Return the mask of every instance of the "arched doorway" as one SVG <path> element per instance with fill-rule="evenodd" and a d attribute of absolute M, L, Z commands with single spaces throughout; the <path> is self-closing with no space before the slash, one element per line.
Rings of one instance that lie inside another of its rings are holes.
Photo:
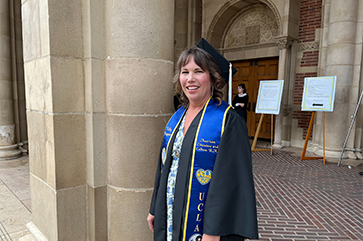
<path fill-rule="evenodd" d="M 208 33 L 211 42 L 216 46 L 220 46 L 220 50 L 223 54 L 238 70 L 237 74 L 233 77 L 232 86 L 231 85 L 233 97 L 237 94 L 237 85 L 243 83 L 246 85 L 249 98 L 247 124 L 250 137 L 254 137 L 259 121 L 260 115 L 254 112 L 257 98 L 259 83 L 262 80 L 278 80 L 278 74 L 279 52 L 275 38 L 281 34 L 281 23 L 280 18 L 276 10 L 270 1 L 259 1 L 233 1 L 224 5 L 215 17 L 210 26 Z M 267 115 L 263 122 L 259 137 L 269 139 L 271 138 L 271 115 Z M 227 13 L 230 14 L 226 21 Z M 239 8 L 237 12 L 235 8 Z M 222 31 L 221 26 L 224 26 Z"/>
<path fill-rule="evenodd" d="M 255 111 L 260 81 L 265 80 L 276 80 L 278 73 L 278 58 L 274 57 L 272 58 L 268 58 L 249 60 L 233 61 L 232 64 L 239 71 L 233 76 L 232 85 L 232 95 L 234 96 L 238 94 L 237 89 L 238 84 L 245 84 L 246 88 L 246 91 L 249 96 L 249 102 L 247 106 L 247 123 L 248 133 L 250 137 L 254 137 L 256 132 L 257 127 L 260 120 L 261 114 L 254 113 Z M 274 119 L 271 119 L 271 115 L 265 115 L 259 134 L 259 138 L 270 139 L 271 137 L 271 123 Z"/>

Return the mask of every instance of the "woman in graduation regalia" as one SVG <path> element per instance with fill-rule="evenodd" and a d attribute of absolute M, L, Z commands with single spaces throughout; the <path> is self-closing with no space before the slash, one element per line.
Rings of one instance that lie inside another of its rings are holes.
<path fill-rule="evenodd" d="M 165 129 L 155 180 L 154 192 L 151 203 L 150 212 L 147 219 L 150 228 L 154 233 L 154 241 L 179 241 L 244 240 L 244 238 L 258 239 L 255 193 L 252 170 L 251 150 L 246 125 L 240 116 L 226 103 L 222 99 L 223 95 L 222 88 L 225 84 L 218 66 L 211 54 L 198 47 L 193 47 L 182 52 L 177 64 L 177 72 L 174 79 L 176 86 L 176 92 L 180 94 L 181 101 L 184 105 L 176 111 L 169 121 Z"/>

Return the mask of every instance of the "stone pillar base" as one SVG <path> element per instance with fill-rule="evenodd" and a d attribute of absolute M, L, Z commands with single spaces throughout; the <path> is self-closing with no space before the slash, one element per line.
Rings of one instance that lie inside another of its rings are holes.
<path fill-rule="evenodd" d="M 30 222 L 26 224 L 26 225 L 28 229 L 36 240 L 39 241 L 48 241 L 48 240 L 43 234 L 36 226 L 33 222 Z"/>
<path fill-rule="evenodd" d="M 6 146 L 0 146 L 0 161 L 3 160 L 7 160 L 17 158 L 21 156 L 22 154 L 22 152 L 18 149 L 18 145 L 16 144 L 12 145 Z"/>
<path fill-rule="evenodd" d="M 309 147 L 308 145 L 307 151 L 314 153 L 315 155 L 322 156 L 324 155 L 323 148 L 322 146 L 314 143 L 312 143 Z M 325 148 L 325 157 L 328 158 L 339 159 L 341 154 L 341 150 L 333 150 Z M 350 159 L 356 159 L 356 157 L 352 158 L 352 157 L 348 155 L 348 151 L 345 151 L 343 154 L 342 158 L 345 159 L 349 158 Z M 354 156 L 354 153 L 353 154 Z"/>
<path fill-rule="evenodd" d="M 288 141 L 282 140 L 282 144 L 281 142 L 282 147 L 290 147 L 291 145 L 291 141 Z"/>
<path fill-rule="evenodd" d="M 273 146 L 273 148 L 280 149 L 284 148 L 282 147 L 284 146 L 280 143 L 274 143 Z"/>
<path fill-rule="evenodd" d="M 18 143 L 18 147 L 20 151 L 21 151 L 23 156 L 26 155 L 28 155 L 28 145 L 27 143 L 29 142 L 25 141 L 24 143 Z"/>

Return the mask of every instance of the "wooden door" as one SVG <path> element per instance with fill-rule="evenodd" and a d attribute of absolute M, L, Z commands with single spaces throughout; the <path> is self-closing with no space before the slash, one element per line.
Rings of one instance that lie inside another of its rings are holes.
<path fill-rule="evenodd" d="M 246 87 L 246 91 L 249 96 L 249 102 L 247 106 L 247 124 L 248 132 L 250 137 L 254 137 L 260 118 L 261 114 L 256 114 L 255 111 L 260 81 L 265 80 L 277 80 L 278 74 L 278 58 L 270 58 L 266 59 L 259 59 L 251 61 L 240 61 L 232 62 L 233 66 L 239 71 L 233 76 L 232 85 L 232 93 L 233 97 L 238 94 L 237 87 L 238 85 L 243 83 Z M 271 139 L 271 121 L 271 115 L 265 115 L 262 124 L 260 132 L 258 137 L 260 138 Z"/>

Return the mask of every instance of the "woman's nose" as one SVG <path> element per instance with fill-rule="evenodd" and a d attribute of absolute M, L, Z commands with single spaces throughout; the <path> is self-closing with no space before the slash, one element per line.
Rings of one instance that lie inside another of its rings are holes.
<path fill-rule="evenodd" d="M 188 75 L 188 79 L 186 80 L 191 81 L 195 80 L 194 74 L 193 73 L 189 73 Z"/>

